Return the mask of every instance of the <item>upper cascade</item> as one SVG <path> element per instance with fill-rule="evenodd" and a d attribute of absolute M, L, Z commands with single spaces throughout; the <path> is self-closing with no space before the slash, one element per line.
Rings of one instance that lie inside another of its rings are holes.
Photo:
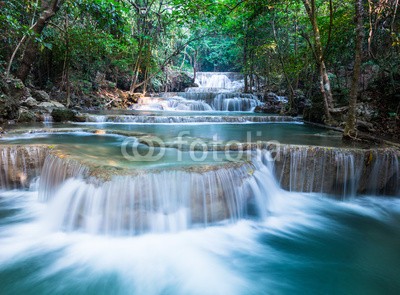
<path fill-rule="evenodd" d="M 188 89 L 188 92 L 214 92 L 235 91 L 239 91 L 243 88 L 244 84 L 243 76 L 239 73 L 221 72 L 198 72 L 195 81 L 195 83 L 199 85 L 199 87 L 193 87 Z"/>
<path fill-rule="evenodd" d="M 241 112 L 249 112 L 253 111 L 255 107 L 261 104 L 256 95 L 240 93 L 244 85 L 243 75 L 239 73 L 207 72 L 198 72 L 195 80 L 199 87 L 191 87 L 186 89 L 186 92 L 176 93 L 165 93 L 160 97 L 149 97 L 141 98 L 138 104 L 134 105 L 132 109 L 147 111 L 223 111 L 228 112 L 232 111 Z"/>

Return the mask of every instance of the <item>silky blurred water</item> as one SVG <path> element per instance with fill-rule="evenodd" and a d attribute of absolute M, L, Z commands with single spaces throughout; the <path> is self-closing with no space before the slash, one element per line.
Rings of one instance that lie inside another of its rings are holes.
<path fill-rule="evenodd" d="M 265 220 L 243 220 L 233 225 L 221 223 L 211 227 L 166 234 L 149 234 L 132 237 L 115 237 L 85 234 L 78 231 L 67 233 L 54 229 L 48 221 L 48 205 L 37 202 L 37 193 L 34 188 L 30 191 L 2 191 L 0 197 L 0 294 L 7 294 L 329 294 L 400 294 L 400 200 L 391 198 L 361 197 L 342 202 L 319 195 L 307 195 L 282 191 L 276 196 Z"/>

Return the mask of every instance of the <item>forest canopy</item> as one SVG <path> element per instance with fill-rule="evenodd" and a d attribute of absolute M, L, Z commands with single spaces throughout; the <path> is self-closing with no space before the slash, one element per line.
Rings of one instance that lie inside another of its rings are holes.
<path fill-rule="evenodd" d="M 299 102 L 295 99 L 300 91 L 310 99 L 312 104 L 325 114 L 313 119 L 333 123 L 336 108 L 347 105 L 350 99 L 357 49 L 360 51 L 360 71 L 356 93 L 366 92 L 371 96 L 389 97 L 389 101 L 386 112 L 398 113 L 399 89 L 400 42 L 398 0 L 341 1 L 337 0 L 287 0 L 281 1 L 249 0 L 205 0 L 201 1 L 171 0 L 9 0 L 0 2 L 0 66 L 5 75 L 14 75 L 23 81 L 45 90 L 58 89 L 66 93 L 88 91 L 96 87 L 96 76 L 102 75 L 120 89 L 132 92 L 157 92 L 166 90 L 175 72 L 188 72 L 195 76 L 197 71 L 234 71 L 243 73 L 245 77 L 245 92 L 283 91 L 290 100 L 290 108 L 297 111 Z M 357 3 L 361 10 L 358 25 L 362 29 L 357 31 Z M 357 48 L 357 40 L 361 42 Z"/>

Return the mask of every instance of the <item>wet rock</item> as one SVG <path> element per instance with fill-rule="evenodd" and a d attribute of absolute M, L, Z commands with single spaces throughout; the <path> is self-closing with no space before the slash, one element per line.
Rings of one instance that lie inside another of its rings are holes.
<path fill-rule="evenodd" d="M 77 114 L 76 114 L 75 118 L 75 122 L 86 122 L 87 120 L 87 116 L 79 113 Z"/>
<path fill-rule="evenodd" d="M 3 120 L 14 119 L 18 117 L 18 114 L 19 102 L 8 96 L 4 94 L 0 94 L 0 122 Z"/>
<path fill-rule="evenodd" d="M 66 107 L 62 104 L 58 102 L 54 101 L 50 101 L 48 102 L 40 102 L 42 103 L 38 104 L 38 108 L 44 109 L 45 110 L 50 113 L 53 109 L 60 108 L 64 108 Z"/>
<path fill-rule="evenodd" d="M 36 114 L 32 111 L 26 108 L 22 107 L 19 110 L 18 122 L 25 123 L 34 122 L 38 121 L 37 120 Z"/>
<path fill-rule="evenodd" d="M 63 104 L 56 101 L 51 100 L 50 102 L 57 108 L 65 108 L 65 106 Z"/>
<path fill-rule="evenodd" d="M 32 97 L 29 97 L 21 103 L 23 104 L 21 105 L 33 108 L 37 107 L 39 103 L 37 100 Z"/>
<path fill-rule="evenodd" d="M 358 103 L 356 109 L 356 113 L 359 118 L 362 118 L 362 120 L 369 121 L 374 118 L 377 117 L 378 114 L 376 110 L 372 106 L 367 103 Z"/>
<path fill-rule="evenodd" d="M 368 132 L 374 132 L 376 131 L 372 123 L 360 120 L 357 120 L 357 129 L 361 131 Z"/>
<path fill-rule="evenodd" d="M 39 90 L 34 90 L 33 92 L 32 90 L 32 95 L 37 101 L 42 102 L 46 102 L 50 101 L 50 96 L 45 91 Z"/>
<path fill-rule="evenodd" d="M 76 119 L 76 114 L 73 110 L 65 109 L 54 109 L 51 113 L 52 118 L 53 116 L 53 121 L 56 122 L 75 121 Z"/>
<path fill-rule="evenodd" d="M 269 92 L 265 94 L 264 95 L 263 100 L 265 101 L 264 105 L 258 106 L 255 108 L 255 112 L 258 113 L 278 114 L 282 113 L 283 109 L 284 109 L 288 102 L 288 98 L 284 96 L 280 96 L 273 92 Z"/>
<path fill-rule="evenodd" d="M 254 111 L 257 113 L 264 113 L 273 114 L 277 114 L 281 113 L 283 107 L 284 107 L 283 103 L 279 102 L 278 102 L 268 101 L 270 102 L 265 102 L 263 105 L 259 106 L 256 107 Z"/>
<path fill-rule="evenodd" d="M 169 82 L 167 86 L 169 92 L 184 92 L 186 88 L 193 87 L 198 87 L 198 85 L 197 84 L 193 82 L 193 78 L 188 75 L 187 73 L 183 72 L 173 72 L 169 74 Z"/>

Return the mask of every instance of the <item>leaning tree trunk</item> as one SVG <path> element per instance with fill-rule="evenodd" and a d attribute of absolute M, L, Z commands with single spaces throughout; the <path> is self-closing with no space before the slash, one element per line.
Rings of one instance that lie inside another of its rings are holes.
<path fill-rule="evenodd" d="M 350 94 L 349 103 L 349 107 L 346 124 L 344 131 L 343 138 L 355 138 L 356 134 L 356 106 L 359 87 L 361 69 L 362 57 L 362 48 L 364 36 L 363 19 L 363 7 L 362 0 L 355 0 L 356 39 L 355 54 L 355 60 L 352 80 L 352 84 Z"/>
<path fill-rule="evenodd" d="M 330 109 L 333 109 L 333 99 L 329 77 L 327 72 L 321 39 L 320 33 L 317 21 L 317 16 L 315 0 L 302 0 L 313 29 L 314 43 L 314 52 L 317 65 L 319 69 L 320 79 L 320 90 L 324 100 L 325 122 L 329 124 L 332 123 L 332 118 L 330 113 Z"/>
<path fill-rule="evenodd" d="M 42 0 L 42 11 L 38 19 L 31 29 L 36 36 L 40 36 L 43 30 L 46 26 L 49 21 L 56 13 L 60 8 L 64 0 Z M 17 72 L 16 76 L 24 82 L 25 82 L 31 70 L 33 62 L 35 61 L 38 51 L 38 45 L 34 38 L 30 38 L 27 42 L 25 51 L 22 59 L 21 64 Z"/>

